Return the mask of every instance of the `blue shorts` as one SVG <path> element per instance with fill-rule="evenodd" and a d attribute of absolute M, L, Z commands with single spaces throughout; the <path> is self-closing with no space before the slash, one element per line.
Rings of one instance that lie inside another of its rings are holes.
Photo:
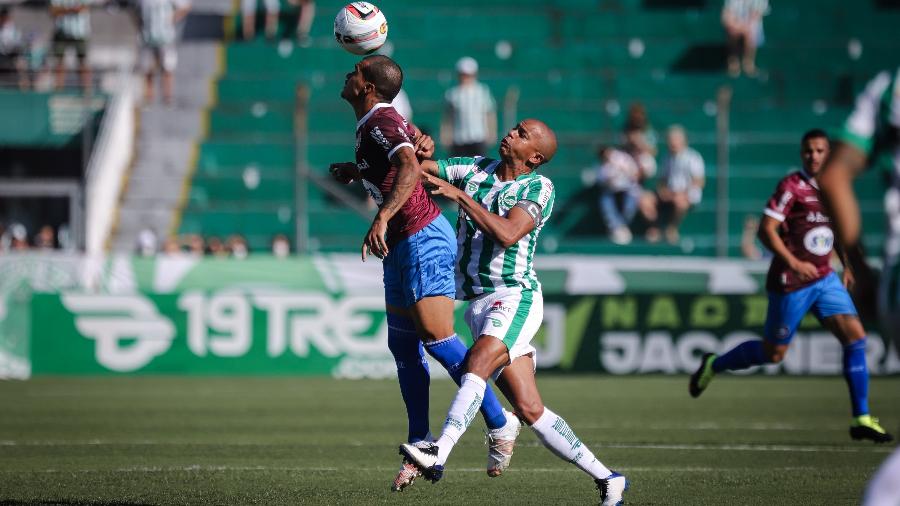
<path fill-rule="evenodd" d="M 456 292 L 455 279 L 456 241 L 453 229 L 449 222 L 440 214 L 435 220 L 415 234 L 402 240 L 393 246 L 383 261 L 385 294 L 386 304 L 396 306 L 409 307 L 425 297 L 441 295 L 454 298 Z"/>
<path fill-rule="evenodd" d="M 789 293 L 769 292 L 768 296 L 769 300 L 764 335 L 768 342 L 779 345 L 785 345 L 790 343 L 800 323 L 806 314 L 811 310 L 820 321 L 829 317 L 840 314 L 857 315 L 857 311 L 847 291 L 836 273 L 832 272 L 825 277 L 804 288 Z"/>

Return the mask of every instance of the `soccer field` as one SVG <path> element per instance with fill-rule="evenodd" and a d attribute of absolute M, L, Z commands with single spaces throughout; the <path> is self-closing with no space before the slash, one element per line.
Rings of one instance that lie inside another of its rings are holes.
<path fill-rule="evenodd" d="M 475 422 L 451 458 L 444 479 L 436 485 L 420 481 L 400 495 L 388 490 L 399 462 L 397 446 L 405 436 L 405 416 L 395 382 L 288 378 L 40 378 L 25 382 L 0 382 L 0 504 L 399 504 L 592 504 L 598 498 L 590 478 L 549 453 L 526 428 L 522 433 L 510 470 L 495 480 L 486 477 L 481 419 Z M 689 399 L 686 377 L 619 378 L 590 376 L 560 377 L 538 375 L 546 404 L 566 418 L 579 436 L 607 465 L 627 475 L 632 482 L 627 503 L 660 505 L 857 504 L 868 477 L 894 447 L 851 441 L 848 436 L 849 411 L 845 385 L 840 378 L 806 378 L 728 377 L 717 379 L 700 400 Z M 872 409 L 891 431 L 900 426 L 900 378 L 872 380 Z M 432 431 L 437 433 L 454 389 L 449 381 L 432 384 Z"/>

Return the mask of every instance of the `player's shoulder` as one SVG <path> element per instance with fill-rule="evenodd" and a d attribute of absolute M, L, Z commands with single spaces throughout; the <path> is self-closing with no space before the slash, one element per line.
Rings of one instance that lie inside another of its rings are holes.
<path fill-rule="evenodd" d="M 804 182 L 804 178 L 799 170 L 795 170 L 786 175 L 778 181 L 777 187 L 783 189 L 794 189 L 800 186 Z"/>
<path fill-rule="evenodd" d="M 408 127 L 408 122 L 393 106 L 387 105 L 376 109 L 364 124 L 370 128 L 390 126 L 392 127 L 399 126 L 405 129 Z"/>

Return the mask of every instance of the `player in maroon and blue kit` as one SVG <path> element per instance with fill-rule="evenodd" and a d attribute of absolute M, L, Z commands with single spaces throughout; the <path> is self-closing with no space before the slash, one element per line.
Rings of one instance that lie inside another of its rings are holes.
<path fill-rule="evenodd" d="M 831 268 L 830 261 L 834 245 L 834 235 L 830 219 L 821 199 L 816 177 L 829 154 L 829 142 L 825 132 L 817 129 L 806 132 L 801 141 L 802 170 L 790 174 L 781 180 L 765 209 L 759 230 L 759 238 L 774 255 L 766 281 L 769 302 L 763 340 L 746 341 L 720 356 L 710 353 L 703 356 L 700 366 L 691 378 L 689 388 L 691 396 L 698 397 L 707 387 L 716 373 L 728 370 L 739 370 L 754 366 L 781 362 L 802 319 L 810 310 L 843 345 L 843 373 L 849 389 L 853 417 L 849 431 L 852 438 L 886 442 L 893 439 L 868 412 L 868 374 L 865 355 L 866 338 L 864 330 L 847 289 L 854 281 L 844 257 L 843 282 Z"/>
<path fill-rule="evenodd" d="M 401 392 L 407 411 L 409 425 L 408 443 L 423 444 L 431 440 L 428 412 L 430 375 L 424 354 L 425 350 L 447 369 L 450 376 L 459 384 L 467 348 L 453 331 L 455 294 L 456 234 L 421 183 L 422 172 L 417 156 L 429 156 L 434 142 L 407 122 L 390 104 L 402 86 L 403 70 L 389 57 L 376 55 L 363 58 L 348 75 L 340 96 L 351 105 L 356 115 L 356 161 L 331 164 L 332 177 L 346 184 L 358 179 L 379 208 L 362 244 L 362 260 L 370 253 L 383 260 L 383 265 L 389 348 L 396 362 Z M 500 475 L 508 464 L 519 429 L 519 419 L 503 409 L 493 392 L 488 389 L 481 408 L 489 431 L 488 475 Z M 404 461 L 392 486 L 398 492 L 410 484 L 421 474 L 414 465 Z"/>

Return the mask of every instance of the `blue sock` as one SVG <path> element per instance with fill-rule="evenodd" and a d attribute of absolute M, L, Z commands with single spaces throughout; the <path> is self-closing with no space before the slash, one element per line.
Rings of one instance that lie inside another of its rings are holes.
<path fill-rule="evenodd" d="M 449 374 L 456 384 L 460 386 L 463 363 L 468 350 L 464 343 L 455 334 L 444 339 L 428 343 L 424 346 L 427 352 L 446 368 Z M 503 427 L 507 421 L 501 405 L 490 387 L 485 390 L 484 398 L 480 410 L 489 429 L 497 429 Z"/>
<path fill-rule="evenodd" d="M 712 367 L 713 371 L 717 373 L 727 370 L 740 370 L 748 368 L 752 366 L 768 363 L 763 352 L 762 341 L 754 340 L 742 343 L 714 360 Z"/>
<path fill-rule="evenodd" d="M 429 392 L 430 376 L 427 361 L 424 354 L 424 350 L 412 320 L 403 316 L 387 313 L 388 329 L 388 346 L 396 362 L 401 394 L 405 404 L 408 418 L 408 442 L 412 443 L 426 439 L 429 433 Z"/>
<path fill-rule="evenodd" d="M 852 412 L 854 417 L 869 414 L 868 401 L 868 375 L 865 352 L 866 344 L 866 337 L 843 347 L 843 374 L 848 386 L 852 407 Z"/>

